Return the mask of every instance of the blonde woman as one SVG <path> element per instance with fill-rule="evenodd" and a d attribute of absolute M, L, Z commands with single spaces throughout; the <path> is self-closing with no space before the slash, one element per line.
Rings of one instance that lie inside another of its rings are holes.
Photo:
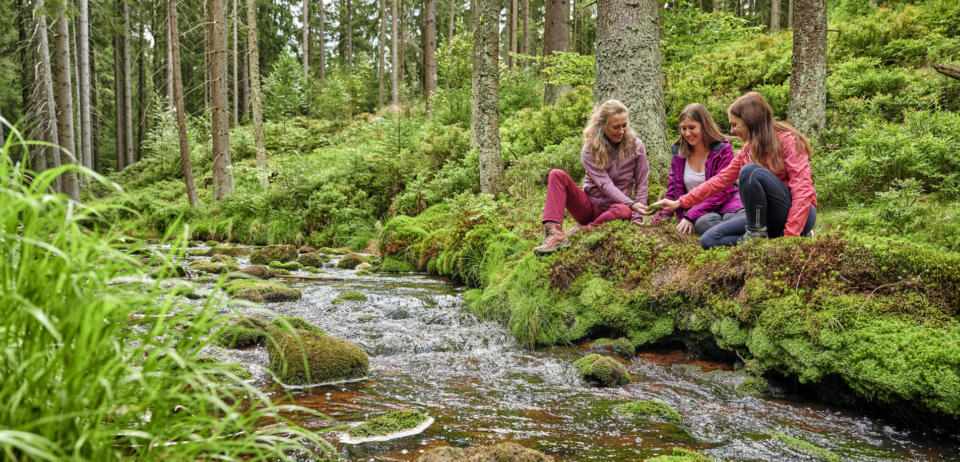
<path fill-rule="evenodd" d="M 629 126 L 627 107 L 617 100 L 609 100 L 595 108 L 583 133 L 584 144 L 581 154 L 581 160 L 586 172 L 582 190 L 566 172 L 557 169 L 550 171 L 546 199 L 542 220 L 545 236 L 542 244 L 533 250 L 537 255 L 547 254 L 570 245 L 567 235 L 562 228 L 565 209 L 585 230 L 612 220 L 622 219 L 640 223 L 646 212 L 649 166 L 644 145 Z"/>

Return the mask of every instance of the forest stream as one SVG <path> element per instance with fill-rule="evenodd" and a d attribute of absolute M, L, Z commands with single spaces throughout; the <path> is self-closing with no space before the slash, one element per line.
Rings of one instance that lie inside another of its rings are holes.
<path fill-rule="evenodd" d="M 461 295 L 464 289 L 442 279 L 416 274 L 392 275 L 359 275 L 353 270 L 334 269 L 335 259 L 323 267 L 325 281 L 287 281 L 304 294 L 299 301 L 265 305 L 275 314 L 299 317 L 363 348 L 370 356 L 370 375 L 365 381 L 284 391 L 267 373 L 268 355 L 263 347 L 218 352 L 242 363 L 254 376 L 254 384 L 282 402 L 288 392 L 296 404 L 313 409 L 344 423 L 361 421 L 401 408 L 415 408 L 436 420 L 421 434 L 380 442 L 341 445 L 337 431 L 326 434 L 344 459 L 352 461 L 413 460 L 429 448 L 446 445 L 465 447 L 513 441 L 564 461 L 639 460 L 671 452 L 673 447 L 692 448 L 719 460 L 856 460 L 860 461 L 901 460 L 929 461 L 960 460 L 960 442 L 894 426 L 882 420 L 785 395 L 766 399 L 743 395 L 734 389 L 744 376 L 732 370 L 731 364 L 704 361 L 679 350 L 641 351 L 627 364 L 634 381 L 624 387 L 598 388 L 586 386 L 570 363 L 585 354 L 588 343 L 532 350 L 516 343 L 503 325 L 478 319 L 465 308 Z M 653 400 L 668 404 L 682 416 L 682 423 L 658 422 L 638 423 L 613 413 L 615 405 L 633 400 Z M 367 301 L 330 302 L 346 291 L 362 292 Z M 329 421 L 313 417 L 298 423 L 317 431 L 331 425 Z M 263 313 L 264 307 L 245 306 L 237 309 Z M 238 260 L 242 266 L 249 263 L 243 256 Z M 796 444 L 800 439 L 813 445 Z"/>

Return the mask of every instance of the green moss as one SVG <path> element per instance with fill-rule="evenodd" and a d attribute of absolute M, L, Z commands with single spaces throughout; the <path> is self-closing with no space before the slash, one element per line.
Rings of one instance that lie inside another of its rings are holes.
<path fill-rule="evenodd" d="M 321 267 L 324 263 L 330 259 L 330 257 L 325 255 L 320 254 L 313 252 L 308 252 L 300 255 L 297 260 L 299 263 L 305 267 L 309 266 L 312 267 Z"/>
<path fill-rule="evenodd" d="M 246 247 L 230 246 L 216 246 L 207 250 L 205 254 L 207 256 L 212 256 L 218 254 L 234 257 L 245 256 L 251 254 L 251 249 Z"/>
<path fill-rule="evenodd" d="M 413 429 L 425 422 L 430 417 L 418 411 L 407 409 L 393 411 L 385 415 L 367 421 L 357 426 L 351 427 L 346 431 L 351 437 L 362 437 L 381 436 Z"/>
<path fill-rule="evenodd" d="M 269 323 L 268 327 L 276 328 L 284 331 L 303 330 L 307 331 L 317 336 L 327 335 L 321 328 L 298 317 L 278 316 Z"/>
<path fill-rule="evenodd" d="M 210 247 L 214 247 L 218 245 L 220 243 L 218 242 L 213 240 L 209 240 L 205 242 L 205 246 L 206 245 Z"/>
<path fill-rule="evenodd" d="M 680 448 L 672 448 L 670 455 L 663 455 L 651 458 L 645 459 L 645 462 L 708 462 L 712 460 L 707 456 L 692 450 Z"/>
<path fill-rule="evenodd" d="M 761 397 L 765 396 L 768 392 L 769 388 L 769 384 L 767 380 L 762 377 L 749 377 L 736 386 L 737 392 L 750 396 Z"/>
<path fill-rule="evenodd" d="M 552 458 L 538 451 L 524 447 L 512 442 L 507 442 L 496 445 L 464 449 L 447 446 L 434 448 L 427 451 L 416 460 L 420 462 L 468 462 L 472 461 L 497 462 L 553 462 Z"/>
<path fill-rule="evenodd" d="M 341 294 L 330 302 L 335 305 L 349 301 L 367 301 L 367 296 L 360 292 L 354 291 L 350 291 Z"/>
<path fill-rule="evenodd" d="M 678 412 L 668 405 L 660 402 L 646 400 L 648 401 L 637 401 L 621 404 L 614 409 L 616 413 L 633 418 L 644 418 L 655 417 L 670 421 L 681 422 L 682 418 Z"/>
<path fill-rule="evenodd" d="M 411 272 L 417 270 L 412 264 L 394 257 L 389 256 L 384 258 L 379 271 L 385 272 L 396 273 Z"/>
<path fill-rule="evenodd" d="M 621 337 L 615 340 L 605 339 L 598 339 L 591 344 L 591 349 L 598 349 L 610 352 L 626 359 L 630 359 L 634 357 L 637 352 L 631 342 L 625 338 Z"/>
<path fill-rule="evenodd" d="M 208 273 L 217 274 L 221 274 L 236 270 L 236 266 L 199 260 L 195 260 L 190 263 L 189 267 L 195 270 Z"/>
<path fill-rule="evenodd" d="M 303 265 L 297 261 L 293 261 L 285 263 L 282 263 L 278 261 L 273 261 L 268 265 L 272 269 L 282 269 L 290 271 L 297 270 L 303 270 Z"/>
<path fill-rule="evenodd" d="M 296 247 L 289 245 L 270 245 L 254 251 L 250 254 L 250 259 L 251 263 L 256 264 L 267 265 L 274 261 L 287 262 L 296 259 L 298 255 Z"/>
<path fill-rule="evenodd" d="M 342 255 L 348 253 L 348 250 L 340 248 L 321 247 L 316 252 L 327 255 Z"/>
<path fill-rule="evenodd" d="M 266 338 L 266 328 L 267 324 L 265 319 L 259 316 L 245 316 L 231 319 L 219 332 L 217 336 L 217 343 L 228 348 L 244 348 L 256 345 L 263 345 Z"/>
<path fill-rule="evenodd" d="M 260 279 L 270 279 L 275 273 L 265 266 L 259 265 L 251 265 L 253 266 L 246 267 L 239 270 L 235 273 L 240 273 Z M 232 279 L 245 277 L 238 274 L 232 274 L 227 278 Z"/>
<path fill-rule="evenodd" d="M 306 385 L 358 378 L 366 376 L 368 372 L 369 360 L 365 352 L 358 347 L 344 340 L 327 335 L 319 335 L 310 331 L 297 329 L 292 332 L 272 327 L 268 332 L 270 336 L 266 346 L 270 357 L 270 371 L 283 383 L 291 385 Z"/>
<path fill-rule="evenodd" d="M 581 377 L 588 382 L 602 386 L 612 386 L 628 384 L 632 381 L 630 375 L 622 365 L 612 358 L 595 354 L 591 354 L 577 360 L 573 364 Z"/>
<path fill-rule="evenodd" d="M 364 263 L 364 258 L 360 255 L 355 253 L 351 253 L 343 256 L 336 264 L 336 268 L 341 269 L 353 269 L 362 263 Z"/>
<path fill-rule="evenodd" d="M 299 300 L 302 295 L 300 291 L 290 288 L 284 284 L 276 282 L 247 279 L 238 279 L 227 282 L 225 289 L 232 296 L 256 302 L 278 302 Z"/>
<path fill-rule="evenodd" d="M 779 441 L 783 442 L 786 446 L 792 450 L 817 459 L 829 462 L 838 462 L 843 460 L 839 455 L 827 449 L 815 445 L 807 441 L 789 436 L 783 433 L 776 431 L 770 431 L 769 434 Z"/>

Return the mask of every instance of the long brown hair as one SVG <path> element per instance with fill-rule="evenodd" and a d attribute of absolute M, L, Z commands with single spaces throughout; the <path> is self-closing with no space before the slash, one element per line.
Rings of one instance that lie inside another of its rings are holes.
<path fill-rule="evenodd" d="M 614 157 L 624 159 L 631 155 L 636 153 L 636 135 L 628 124 L 624 131 L 624 135 L 619 145 L 613 145 L 605 135 L 604 129 L 610 117 L 614 115 L 623 114 L 628 115 L 628 108 L 617 100 L 611 99 L 595 107 L 583 132 L 584 145 L 588 147 L 595 158 L 598 166 L 605 169 L 609 167 Z"/>
<path fill-rule="evenodd" d="M 704 106 L 698 103 L 690 103 L 682 111 L 678 119 L 679 122 L 688 119 L 698 122 L 701 126 L 701 140 L 708 149 L 714 143 L 725 139 L 710 113 Z M 677 143 L 679 143 L 679 149 L 678 154 L 680 158 L 687 159 L 694 149 L 681 134 Z"/>
<path fill-rule="evenodd" d="M 793 134 L 796 140 L 798 151 L 804 151 L 809 155 L 811 151 L 809 140 L 789 123 L 774 120 L 771 107 L 758 92 L 748 92 L 735 100 L 728 109 L 729 113 L 741 119 L 748 129 L 748 141 L 750 145 L 750 151 L 754 161 L 776 172 L 782 171 L 784 164 L 782 156 L 782 150 L 776 132 L 787 131 Z"/>

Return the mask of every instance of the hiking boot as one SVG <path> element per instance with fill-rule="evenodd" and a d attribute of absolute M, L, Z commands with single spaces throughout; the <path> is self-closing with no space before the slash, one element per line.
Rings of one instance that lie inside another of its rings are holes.
<path fill-rule="evenodd" d="M 583 229 L 580 225 L 575 225 L 575 226 L 566 231 L 565 234 L 568 238 L 573 235 L 579 232 Z"/>
<path fill-rule="evenodd" d="M 739 238 L 737 242 L 739 246 L 740 245 L 745 244 L 750 241 L 758 239 L 768 239 L 769 237 L 767 232 L 767 228 L 765 226 L 763 227 L 755 228 L 747 227 L 744 235 Z"/>
<path fill-rule="evenodd" d="M 550 222 L 544 224 L 544 232 L 545 236 L 541 245 L 533 249 L 534 253 L 537 255 L 543 255 L 552 253 L 559 249 L 569 247 L 571 243 L 570 242 L 559 224 Z"/>

